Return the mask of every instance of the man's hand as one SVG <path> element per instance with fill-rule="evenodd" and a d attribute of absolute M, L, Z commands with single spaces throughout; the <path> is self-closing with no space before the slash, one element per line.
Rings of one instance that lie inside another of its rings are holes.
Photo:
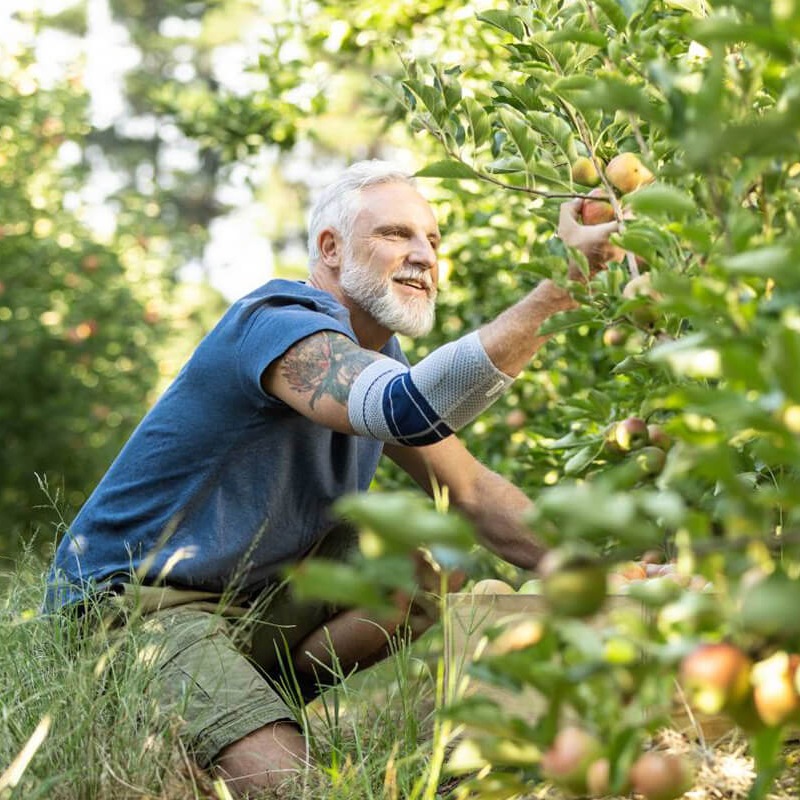
<path fill-rule="evenodd" d="M 583 199 L 575 199 L 561 204 L 558 231 L 558 236 L 567 246 L 576 248 L 587 258 L 592 274 L 600 270 L 604 265 L 620 249 L 607 241 L 610 235 L 618 231 L 618 221 L 613 221 L 596 225 L 582 225 L 578 218 Z M 573 280 L 583 280 L 583 276 L 577 264 L 570 262 L 568 276 Z"/>

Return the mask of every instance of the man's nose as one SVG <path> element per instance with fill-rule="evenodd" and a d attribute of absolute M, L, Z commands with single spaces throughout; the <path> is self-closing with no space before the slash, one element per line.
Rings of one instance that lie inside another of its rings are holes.
<path fill-rule="evenodd" d="M 433 269 L 437 264 L 438 259 L 436 250 L 427 238 L 420 237 L 415 239 L 413 245 L 409 260 L 413 265 L 426 269 Z"/>

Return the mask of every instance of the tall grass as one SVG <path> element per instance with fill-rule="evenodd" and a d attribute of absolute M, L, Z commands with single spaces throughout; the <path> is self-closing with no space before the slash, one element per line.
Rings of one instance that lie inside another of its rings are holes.
<path fill-rule="evenodd" d="M 111 626 L 102 609 L 90 607 L 82 621 L 63 615 L 48 617 L 39 612 L 44 590 L 44 564 L 28 553 L 3 578 L 0 591 L 0 800 L 48 798 L 63 800 L 149 798 L 168 800 L 226 797 L 224 788 L 196 767 L 178 735 L 182 721 L 159 710 L 147 693 L 148 671 L 143 632 L 136 620 L 122 628 Z M 433 747 L 435 674 L 440 661 L 440 638 L 435 630 L 411 647 L 396 641 L 394 657 L 358 675 L 339 675 L 343 683 L 298 712 L 305 719 L 316 767 L 282 793 L 281 797 L 334 800 L 425 797 L 439 777 L 427 771 Z"/>

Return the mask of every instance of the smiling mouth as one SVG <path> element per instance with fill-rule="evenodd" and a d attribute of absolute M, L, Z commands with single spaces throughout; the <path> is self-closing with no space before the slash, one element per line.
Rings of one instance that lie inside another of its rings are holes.
<path fill-rule="evenodd" d="M 408 278 L 393 278 L 394 282 L 398 283 L 406 287 L 419 291 L 421 291 L 427 294 L 431 291 L 431 286 L 423 280 Z"/>

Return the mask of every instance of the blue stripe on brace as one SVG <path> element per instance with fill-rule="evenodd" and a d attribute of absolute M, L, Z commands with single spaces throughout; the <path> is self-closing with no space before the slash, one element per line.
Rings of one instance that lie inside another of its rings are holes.
<path fill-rule="evenodd" d="M 410 372 L 407 371 L 394 377 L 385 388 L 382 399 L 385 418 L 392 436 L 401 444 L 409 446 L 417 446 L 435 443 L 451 435 L 453 431 L 440 418 L 414 384 Z"/>

